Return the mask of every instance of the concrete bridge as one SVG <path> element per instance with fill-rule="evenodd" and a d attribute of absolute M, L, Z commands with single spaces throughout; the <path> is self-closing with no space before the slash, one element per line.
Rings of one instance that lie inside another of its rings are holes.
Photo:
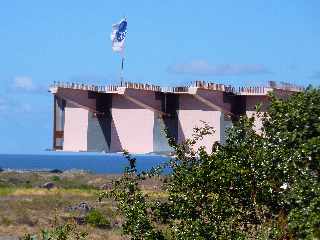
<path fill-rule="evenodd" d="M 262 111 L 266 111 L 268 104 L 268 92 L 275 91 L 282 95 L 290 94 L 300 89 L 292 86 L 288 87 L 241 87 L 236 91 L 234 87 L 221 84 L 209 83 L 202 81 L 195 81 L 195 83 L 189 86 L 162 88 L 158 86 L 138 83 L 124 82 L 118 85 L 100 86 L 71 83 L 55 83 L 50 87 L 50 91 L 54 96 L 54 106 L 53 149 L 67 151 L 92 151 L 119 152 L 124 149 L 134 153 L 165 152 L 171 151 L 164 133 L 164 129 L 168 129 L 170 135 L 180 142 L 192 136 L 194 126 L 200 127 L 203 120 L 215 129 L 214 134 L 206 136 L 195 147 L 204 146 L 209 152 L 214 141 L 225 142 L 225 130 L 232 125 L 232 121 L 245 114 L 251 116 L 254 112 L 255 104 L 263 103 Z M 261 122 L 257 119 L 256 128 L 258 132 Z"/>

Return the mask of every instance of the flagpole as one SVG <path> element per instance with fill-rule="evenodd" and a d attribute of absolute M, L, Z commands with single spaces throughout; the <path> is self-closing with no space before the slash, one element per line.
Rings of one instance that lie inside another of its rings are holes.
<path fill-rule="evenodd" d="M 120 79 L 121 84 L 124 80 L 124 59 L 125 61 L 124 55 L 122 55 L 121 64 Z"/>
<path fill-rule="evenodd" d="M 124 53 L 125 55 L 124 51 L 124 47 L 121 52 L 121 58 L 122 56 L 121 63 L 121 79 L 120 79 L 122 83 L 124 80 L 124 63 L 125 57 Z M 126 17 L 124 15 L 123 19 L 126 21 L 127 21 Z"/>

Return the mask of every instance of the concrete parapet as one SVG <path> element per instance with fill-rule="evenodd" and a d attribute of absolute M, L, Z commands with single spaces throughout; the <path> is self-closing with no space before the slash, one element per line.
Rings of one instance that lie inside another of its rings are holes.
<path fill-rule="evenodd" d="M 188 93 L 193 88 L 210 90 L 213 91 L 218 91 L 237 94 L 240 95 L 267 95 L 271 91 L 275 89 L 295 92 L 299 91 L 303 91 L 304 88 L 296 85 L 282 82 L 278 84 L 273 81 L 269 81 L 269 86 L 247 86 L 239 87 L 236 91 L 236 88 L 230 85 L 221 84 L 199 80 L 198 80 L 186 86 L 166 87 L 161 87 L 157 85 L 131 82 L 123 81 L 118 85 L 107 85 L 103 86 L 82 84 L 84 83 L 55 82 L 50 86 L 50 90 L 53 94 L 59 88 L 68 88 L 81 90 L 88 91 L 103 92 L 110 93 L 115 93 L 123 91 L 123 89 L 132 89 L 167 93 L 165 92 L 178 93 Z"/>

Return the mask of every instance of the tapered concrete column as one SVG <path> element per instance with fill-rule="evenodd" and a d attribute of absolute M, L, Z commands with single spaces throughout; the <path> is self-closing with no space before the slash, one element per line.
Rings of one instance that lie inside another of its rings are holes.
<path fill-rule="evenodd" d="M 203 122 L 214 128 L 214 134 L 205 136 L 195 146 L 196 149 L 203 145 L 207 151 L 211 151 L 212 145 L 217 141 L 221 143 L 225 142 L 225 130 L 232 125 L 231 117 L 234 115 L 231 111 L 231 103 L 227 101 L 226 92 L 203 89 L 195 87 L 190 87 L 187 92 L 180 94 L 179 101 L 178 120 L 179 118 L 179 142 L 181 142 L 188 138 L 192 138 L 194 132 L 194 128 L 203 126 Z"/>
<path fill-rule="evenodd" d="M 247 117 L 254 117 L 253 129 L 259 134 L 261 134 L 262 124 L 263 126 L 262 119 L 262 114 L 266 112 L 270 104 L 269 99 L 268 101 L 268 96 L 261 96 L 249 95 L 251 96 L 246 96 L 246 109 L 245 113 Z M 258 105 L 261 105 L 260 114 L 257 114 L 256 110 L 256 106 Z"/>
<path fill-rule="evenodd" d="M 179 124 L 178 135 L 179 137 L 178 142 L 181 142 L 187 139 L 192 138 L 194 132 L 194 128 L 203 126 L 202 121 L 206 122 L 212 127 L 213 127 L 215 131 L 213 135 L 208 135 L 203 138 L 203 140 L 199 141 L 194 147 L 197 148 L 204 145 L 209 152 L 213 143 L 220 140 L 220 121 L 221 113 L 220 111 L 216 111 L 204 104 L 200 102 L 191 95 L 187 94 L 179 95 L 179 107 L 178 114 Z"/>
<path fill-rule="evenodd" d="M 85 109 L 76 106 L 71 103 L 67 102 L 65 110 L 65 126 L 64 151 L 88 151 L 87 145 L 88 145 L 87 141 L 87 137 L 89 111 Z"/>
<path fill-rule="evenodd" d="M 53 137 L 53 150 L 63 150 L 64 137 L 64 133 L 65 113 L 65 106 L 66 102 L 62 99 L 54 95 L 54 118 Z"/>
<path fill-rule="evenodd" d="M 113 122 L 113 127 L 111 130 L 112 141 L 111 142 L 111 151 L 113 152 L 122 151 L 124 148 L 130 152 L 140 153 L 153 152 L 153 136 L 154 112 L 148 109 L 142 108 L 120 95 L 114 95 L 112 101 L 113 102 L 112 106 L 111 111 Z"/>
<path fill-rule="evenodd" d="M 154 144 L 155 120 L 158 116 L 167 115 L 161 111 L 161 99 L 157 99 L 155 91 L 150 91 L 139 89 L 122 88 L 124 89 L 120 89 L 119 94 L 112 95 L 112 105 L 111 112 L 112 116 L 111 143 L 111 151 L 122 151 L 124 148 L 130 152 L 143 153 L 154 152 Z"/>

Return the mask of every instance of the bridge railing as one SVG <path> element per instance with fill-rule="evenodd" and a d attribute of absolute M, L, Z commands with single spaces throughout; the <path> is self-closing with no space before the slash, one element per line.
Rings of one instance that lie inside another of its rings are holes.
<path fill-rule="evenodd" d="M 242 86 L 237 89 L 230 85 L 221 84 L 199 80 L 193 82 L 188 86 L 165 87 L 161 87 L 157 85 L 124 81 L 121 81 L 119 85 L 96 85 L 92 84 L 90 85 L 81 83 L 67 82 L 62 82 L 56 81 L 49 87 L 55 87 L 75 89 L 88 91 L 103 92 L 117 92 L 119 89 L 119 87 L 123 87 L 132 89 L 143 90 L 158 92 L 181 93 L 188 93 L 190 88 L 195 87 L 200 89 L 204 89 L 208 90 L 217 91 L 227 92 L 239 95 L 265 95 L 273 89 L 279 89 L 289 91 L 302 91 L 304 87 L 300 87 L 292 84 L 284 83 L 278 84 L 270 80 L 268 87 L 262 86 Z"/>
<path fill-rule="evenodd" d="M 141 83 L 129 82 L 121 82 L 120 85 L 122 87 L 141 90 L 155 91 L 159 92 L 161 91 L 161 87 L 157 85 Z"/>
<path fill-rule="evenodd" d="M 271 88 L 262 86 L 247 86 L 243 87 L 239 87 L 238 90 L 238 94 L 241 95 L 265 95 L 271 90 L 272 90 Z"/>
<path fill-rule="evenodd" d="M 235 89 L 234 87 L 230 85 L 220 84 L 212 82 L 208 82 L 200 80 L 198 80 L 193 83 L 193 86 L 201 89 L 205 89 L 217 91 L 229 92 L 236 93 Z"/>
<path fill-rule="evenodd" d="M 81 83 L 67 82 L 62 82 L 56 81 L 49 87 L 54 87 L 65 88 L 81 90 L 91 91 L 102 92 L 117 91 L 117 86 L 109 86 L 93 85 L 95 84 L 90 85 Z"/>

